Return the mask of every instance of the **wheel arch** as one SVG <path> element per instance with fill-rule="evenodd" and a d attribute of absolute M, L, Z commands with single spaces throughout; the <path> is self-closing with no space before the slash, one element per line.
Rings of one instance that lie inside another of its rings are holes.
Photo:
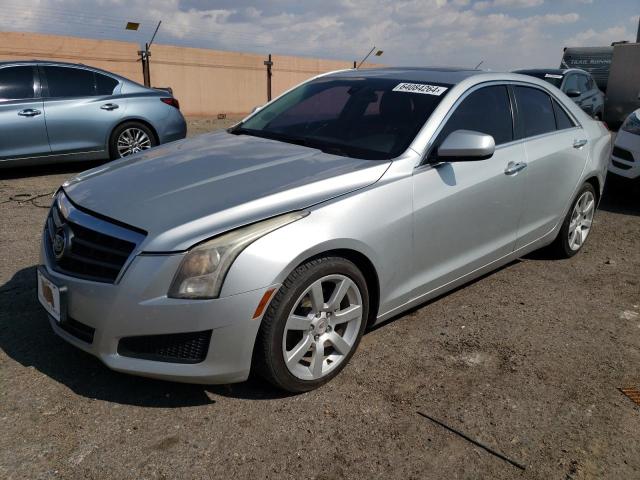
<path fill-rule="evenodd" d="M 308 262 L 319 258 L 331 256 L 343 258 L 352 262 L 362 273 L 365 278 L 369 295 L 370 304 L 369 313 L 369 317 L 367 321 L 368 326 L 371 326 L 377 317 L 380 299 L 380 285 L 378 273 L 372 261 L 366 255 L 359 251 L 348 248 L 333 248 L 310 256 L 297 264 L 291 271 Z"/>
<path fill-rule="evenodd" d="M 587 183 L 592 185 L 595 191 L 596 195 L 596 205 L 598 205 L 601 197 L 601 188 L 600 190 L 601 184 L 599 178 L 595 175 L 594 175 L 587 177 L 584 183 Z"/>

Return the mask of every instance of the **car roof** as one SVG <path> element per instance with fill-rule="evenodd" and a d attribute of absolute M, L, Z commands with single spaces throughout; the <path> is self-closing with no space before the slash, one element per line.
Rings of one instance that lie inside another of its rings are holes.
<path fill-rule="evenodd" d="M 461 68 L 439 67 L 388 67 L 382 68 L 351 69 L 334 72 L 327 75 L 344 78 L 379 78 L 403 81 L 430 82 L 449 84 L 456 84 L 469 77 L 487 72 L 481 70 L 467 69 Z"/>
<path fill-rule="evenodd" d="M 131 82 L 131 80 L 109 71 L 105 70 L 85 64 L 58 61 L 44 60 L 37 60 L 35 60 L 0 61 L 0 67 L 11 65 L 12 66 L 26 66 L 43 64 L 48 65 L 72 67 L 77 67 L 84 68 L 107 75 L 114 77 L 122 81 Z"/>
<path fill-rule="evenodd" d="M 543 69 L 545 68 L 538 68 L 536 69 L 524 69 L 516 70 L 512 73 L 527 74 L 550 74 L 565 75 L 572 72 L 576 73 L 580 73 L 590 75 L 587 71 L 581 69 L 575 68 L 569 68 L 565 69 L 553 68 Z"/>
<path fill-rule="evenodd" d="M 546 69 L 542 68 L 535 69 L 524 69 L 516 70 L 512 73 L 527 74 L 552 74 L 563 75 L 567 73 L 567 69 L 550 68 Z"/>

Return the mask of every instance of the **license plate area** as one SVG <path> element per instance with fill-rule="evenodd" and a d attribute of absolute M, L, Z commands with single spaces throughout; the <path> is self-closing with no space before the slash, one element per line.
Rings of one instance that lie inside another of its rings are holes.
<path fill-rule="evenodd" d="M 38 300 L 45 310 L 59 323 L 63 323 L 66 319 L 66 294 L 67 290 L 66 287 L 56 285 L 46 274 L 41 267 L 37 269 L 37 286 Z"/>

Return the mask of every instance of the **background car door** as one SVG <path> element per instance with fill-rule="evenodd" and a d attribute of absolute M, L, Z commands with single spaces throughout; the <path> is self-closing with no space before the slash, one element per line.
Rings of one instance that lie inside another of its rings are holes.
<path fill-rule="evenodd" d="M 109 134 L 122 116 L 124 111 L 123 100 L 111 97 L 119 87 L 119 82 L 113 78 L 86 69 L 62 66 L 45 66 L 39 67 L 46 81 L 44 106 L 51 150 L 55 153 L 68 153 L 106 150 Z"/>
<path fill-rule="evenodd" d="M 523 144 L 513 141 L 512 109 L 507 89 L 504 85 L 483 87 L 470 93 L 455 109 L 434 143 L 433 152 L 450 132 L 461 129 L 477 131 L 492 135 L 497 145 L 494 155 L 487 160 L 436 164 L 432 167 L 419 167 L 414 174 L 414 261 L 418 295 L 428 292 L 492 262 L 512 252 L 517 235 L 517 228 L 522 206 L 522 193 L 526 170 L 509 172 L 517 164 L 525 161 Z"/>
<path fill-rule="evenodd" d="M 567 113 L 556 100 L 552 99 L 546 92 L 534 87 L 514 86 L 514 92 L 517 106 L 516 129 L 519 138 L 525 139 L 525 147 L 527 162 L 527 181 L 524 187 L 524 205 L 516 248 L 529 244 L 550 232 L 563 217 L 564 211 L 572 197 L 587 161 L 588 154 L 583 142 L 587 140 L 586 134 Z"/>
<path fill-rule="evenodd" d="M 36 74 L 36 69 L 32 66 L 24 65 L 20 66 L 9 66 L 0 68 L 0 130 L 1 134 L 0 147 L 0 159 L 6 159 L 44 155 L 48 154 L 50 150 L 47 134 L 42 100 L 39 96 L 39 85 Z"/>

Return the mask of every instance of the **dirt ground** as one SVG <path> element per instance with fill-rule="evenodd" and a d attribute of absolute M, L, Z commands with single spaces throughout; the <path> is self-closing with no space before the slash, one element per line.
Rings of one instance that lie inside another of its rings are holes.
<path fill-rule="evenodd" d="M 621 386 L 640 387 L 640 187 L 610 182 L 585 249 L 571 260 L 557 261 L 540 254 L 529 256 L 368 332 L 348 368 L 325 387 L 307 394 L 286 396 L 257 379 L 230 386 L 195 386 L 148 380 L 111 372 L 98 361 L 54 336 L 36 299 L 35 280 L 38 246 L 50 196 L 28 200 L 29 196 L 47 194 L 73 174 L 94 165 L 71 165 L 0 172 L 0 479 L 92 478 L 247 478 L 558 479 L 640 479 L 640 408 L 618 391 Z M 440 420 L 525 466 L 524 472 L 420 415 L 418 411 Z M 201 119 L 190 121 L 192 133 L 215 129 L 233 122 Z"/>

